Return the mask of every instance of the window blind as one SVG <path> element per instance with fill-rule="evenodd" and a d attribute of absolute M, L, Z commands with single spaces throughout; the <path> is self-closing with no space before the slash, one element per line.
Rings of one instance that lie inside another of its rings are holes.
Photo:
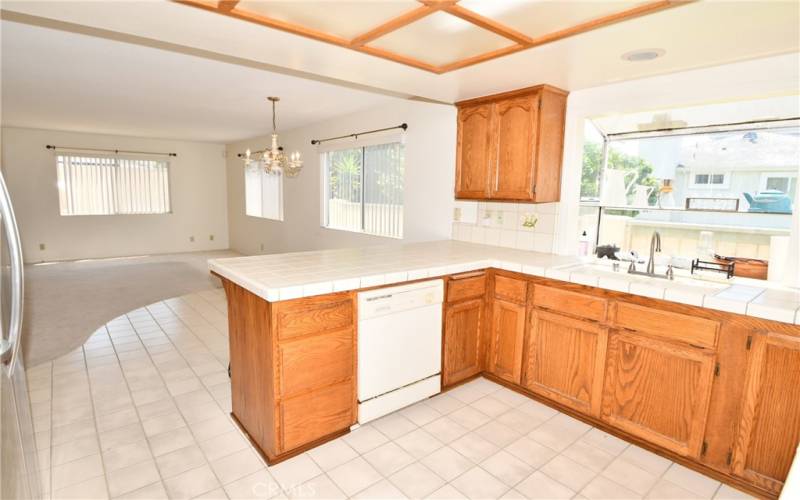
<path fill-rule="evenodd" d="M 377 144 L 365 144 L 327 151 L 321 155 L 324 166 L 323 225 L 330 228 L 396 238 L 402 238 L 403 232 L 404 150 L 403 145 L 400 141 Z"/>
<path fill-rule="evenodd" d="M 260 168 L 245 168 L 245 214 L 250 216 L 283 221 L 283 175 L 269 174 Z"/>
<path fill-rule="evenodd" d="M 170 213 L 169 174 L 169 162 L 165 160 L 74 155 L 57 155 L 57 176 L 59 195 L 60 214 L 65 216 L 82 215 L 152 214 Z"/>

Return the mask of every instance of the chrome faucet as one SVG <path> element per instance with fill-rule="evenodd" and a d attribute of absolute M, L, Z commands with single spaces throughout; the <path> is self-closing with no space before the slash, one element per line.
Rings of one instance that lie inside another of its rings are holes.
<path fill-rule="evenodd" d="M 639 271 L 636 269 L 635 260 L 632 260 L 629 266 L 628 271 L 629 274 L 640 275 L 651 277 L 674 280 L 674 270 L 672 265 L 669 265 L 665 274 L 661 275 L 655 273 L 655 252 L 661 252 L 661 240 L 660 233 L 655 230 L 651 238 L 649 259 L 647 263 L 646 271 Z"/>
<path fill-rule="evenodd" d="M 654 259 L 655 255 L 655 252 L 661 252 L 661 240 L 660 233 L 655 230 L 651 238 L 649 259 L 646 270 L 647 274 L 651 275 L 655 275 L 655 263 Z"/>

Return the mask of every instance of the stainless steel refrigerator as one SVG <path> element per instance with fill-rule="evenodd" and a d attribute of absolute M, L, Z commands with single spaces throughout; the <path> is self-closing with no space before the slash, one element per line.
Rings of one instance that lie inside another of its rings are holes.
<path fill-rule="evenodd" d="M 5 180 L 0 171 L 0 246 L 0 327 L 2 331 L 0 342 L 0 378 L 0 399 L 2 403 L 0 414 L 0 499 L 32 499 L 41 497 L 41 486 L 31 409 L 21 348 L 24 289 L 24 272 L 21 245 L 13 208 Z"/>

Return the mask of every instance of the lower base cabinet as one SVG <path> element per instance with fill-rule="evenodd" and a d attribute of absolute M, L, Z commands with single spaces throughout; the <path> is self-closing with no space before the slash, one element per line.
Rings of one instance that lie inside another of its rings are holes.
<path fill-rule="evenodd" d="M 493 303 L 492 314 L 492 324 L 490 332 L 491 343 L 489 358 L 489 371 L 504 380 L 517 384 L 521 383 L 525 330 L 526 306 L 496 298 Z"/>
<path fill-rule="evenodd" d="M 525 353 L 525 364 L 523 376 L 523 385 L 529 390 L 581 412 L 597 417 L 600 413 L 608 329 L 596 323 L 574 319 L 566 316 L 539 310 L 534 310 L 531 315 L 528 337 Z"/>
<path fill-rule="evenodd" d="M 284 399 L 279 403 L 280 429 L 279 452 L 285 453 L 341 430 L 348 429 L 356 420 L 356 411 L 353 404 L 354 385 L 352 379 L 343 382 L 297 396 Z"/>
<path fill-rule="evenodd" d="M 715 368 L 715 355 L 712 351 L 649 338 L 641 334 L 612 330 L 609 336 L 601 418 L 610 424 L 622 430 L 686 457 L 698 458 L 701 452 Z"/>
<path fill-rule="evenodd" d="M 481 372 L 482 367 L 481 341 L 484 319 L 484 298 L 478 298 L 446 305 L 445 314 L 444 341 L 443 352 L 443 386 L 449 386 L 471 377 Z"/>
<path fill-rule="evenodd" d="M 800 439 L 800 326 L 605 292 L 542 278 L 525 278 L 500 270 L 471 272 L 448 277 L 444 319 L 442 380 L 445 387 L 483 373 L 562 409 L 574 411 L 596 425 L 622 434 L 691 465 L 708 467 L 733 484 L 747 485 L 759 496 L 776 497 L 782 489 Z M 346 432 L 357 420 L 356 379 L 357 330 L 355 293 L 345 292 L 270 303 L 228 280 L 223 280 L 228 302 L 232 414 L 271 464 Z M 730 424 L 719 433 L 720 421 Z"/>
<path fill-rule="evenodd" d="M 753 337 L 746 377 L 739 430 L 733 452 L 733 473 L 748 481 L 774 492 L 779 492 L 788 473 L 800 438 L 800 338 L 773 332 L 763 332 Z"/>

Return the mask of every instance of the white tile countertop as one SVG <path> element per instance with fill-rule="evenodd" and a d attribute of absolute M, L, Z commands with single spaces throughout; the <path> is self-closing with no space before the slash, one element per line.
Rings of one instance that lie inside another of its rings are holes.
<path fill-rule="evenodd" d="M 626 274 L 624 262 L 621 271 L 613 272 L 609 262 L 599 263 L 585 259 L 447 240 L 431 242 L 252 256 L 209 260 L 209 269 L 270 302 L 397 283 L 470 271 L 491 267 L 649 297 L 800 325 L 800 290 L 776 286 L 768 282 L 739 278 L 723 281 L 693 279 L 685 273 L 676 276 L 676 281 Z"/>

